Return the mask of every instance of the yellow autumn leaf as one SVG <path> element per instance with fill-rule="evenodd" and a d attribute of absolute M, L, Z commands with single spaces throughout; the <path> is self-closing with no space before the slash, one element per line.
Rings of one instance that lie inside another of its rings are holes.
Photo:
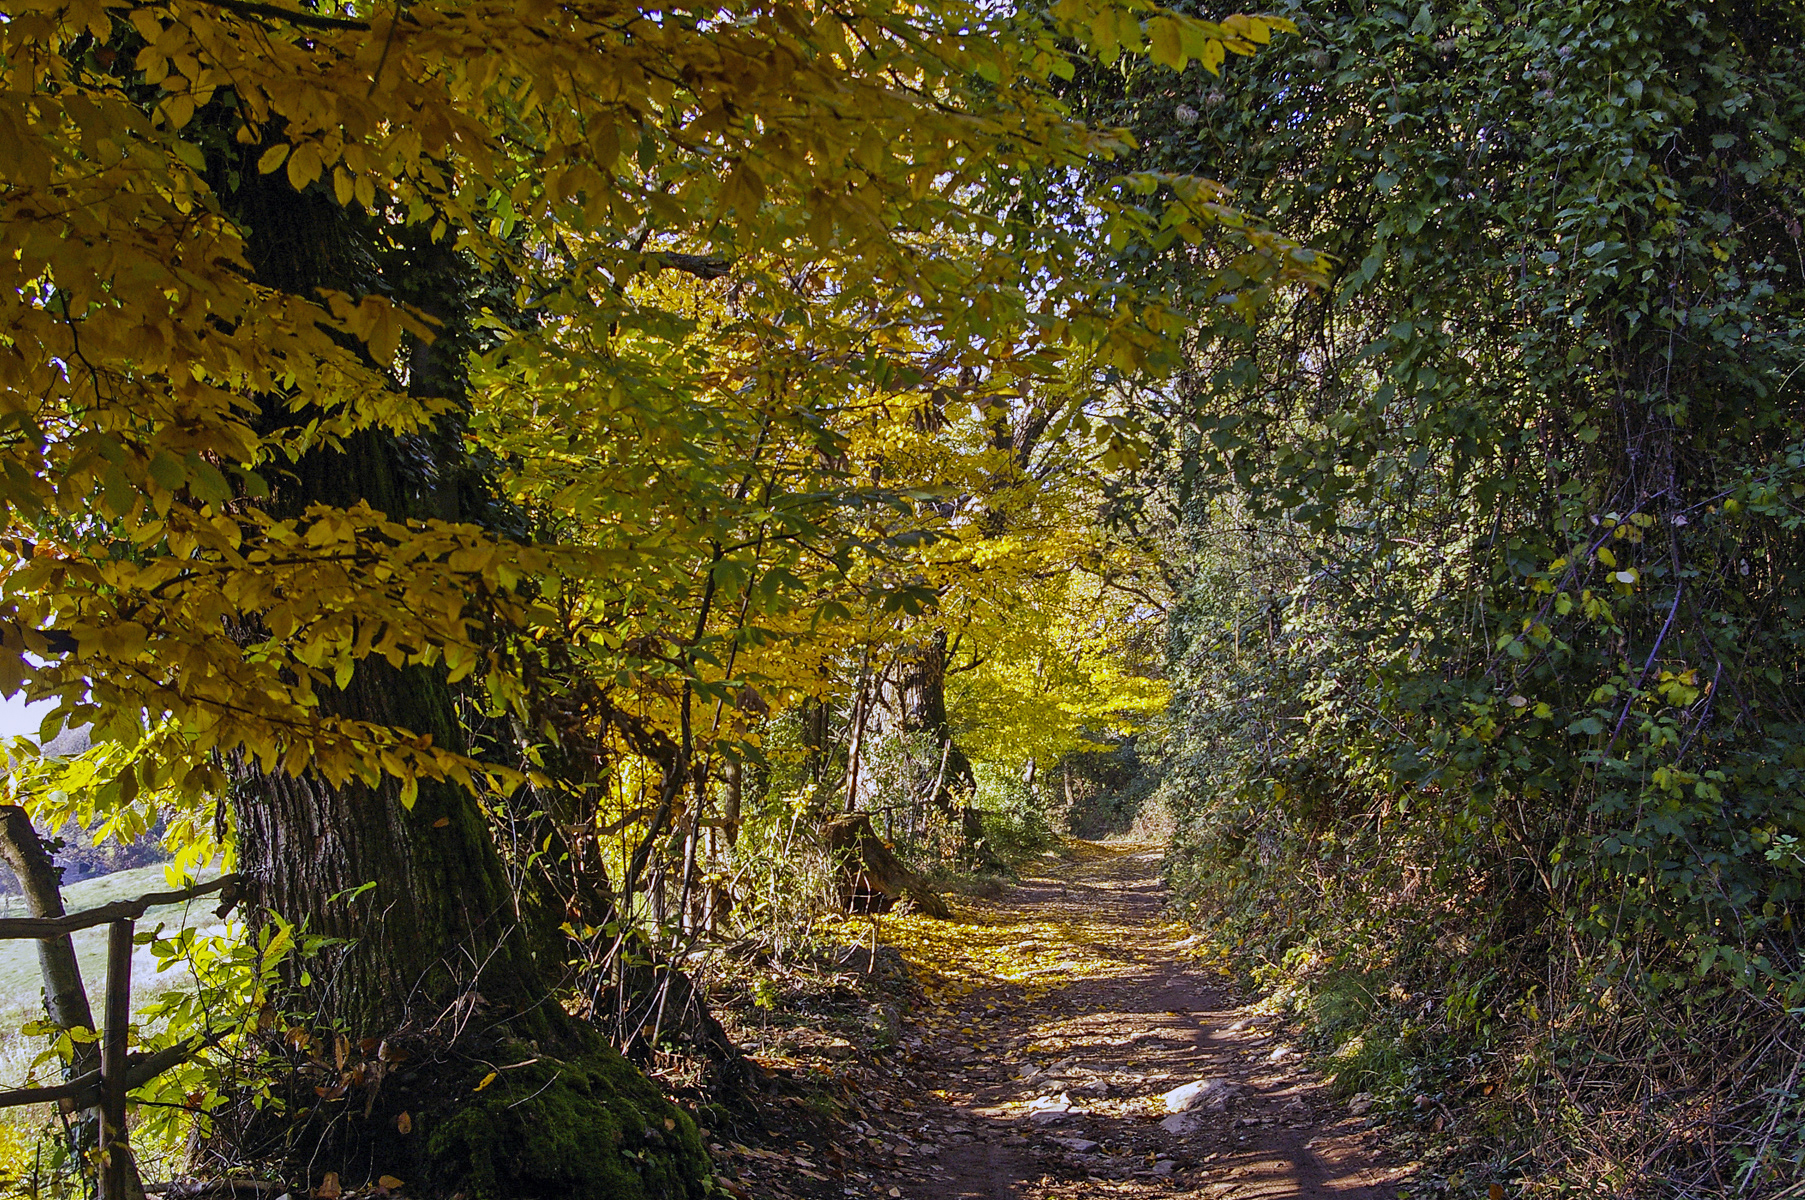
<path fill-rule="evenodd" d="M 1200 61 L 1206 70 L 1215 75 L 1220 75 L 1220 68 L 1226 57 L 1224 43 L 1219 40 L 1211 40 L 1204 48 Z"/>
<path fill-rule="evenodd" d="M 319 178 L 323 170 L 323 155 L 318 143 L 308 142 L 297 146 L 289 156 L 287 163 L 287 178 L 296 190 L 302 190 Z"/>
<path fill-rule="evenodd" d="M 1171 17 L 1161 16 L 1149 20 L 1147 30 L 1150 56 L 1155 63 L 1180 71 L 1184 66 L 1186 61 L 1179 23 Z"/>

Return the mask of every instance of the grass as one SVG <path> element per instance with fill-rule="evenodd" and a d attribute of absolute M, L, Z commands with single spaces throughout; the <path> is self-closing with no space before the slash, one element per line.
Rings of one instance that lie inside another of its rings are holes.
<path fill-rule="evenodd" d="M 0 1088 L 14 1086 L 23 1080 L 42 1043 L 16 1033 L 25 1022 L 42 1015 L 42 985 L 35 940 L 0 940 Z M 0 1110 L 0 1195 L 24 1190 L 26 1174 L 51 1113 L 47 1105 Z M 173 890 L 161 865 L 150 865 L 74 883 L 63 888 L 64 908 L 73 913 L 152 892 Z M 107 930 L 104 926 L 75 933 L 73 940 L 84 980 L 97 1020 L 104 1000 Z M 217 896 L 206 896 L 189 903 L 151 907 L 137 923 L 138 931 L 154 930 L 160 923 L 170 928 L 216 925 Z M 158 975 L 148 947 L 135 950 L 132 966 L 133 1006 L 139 1008 L 155 995 L 185 981 L 176 974 Z M 21 897 L 0 897 L 0 916 L 26 916 Z"/>
<path fill-rule="evenodd" d="M 73 913 L 152 892 L 172 890 L 161 864 L 119 872 L 68 885 L 63 890 L 65 910 Z M 0 941 L 0 1013 L 11 1015 L 17 1010 L 39 1012 L 42 986 L 35 940 Z M 104 990 L 107 929 L 103 926 L 76 933 L 73 938 L 84 981 L 97 1011 Z M 214 913 L 218 897 L 207 896 L 185 904 L 158 906 L 147 911 L 137 924 L 140 931 L 154 930 L 160 922 L 172 928 L 219 923 Z M 155 960 L 144 947 L 135 953 L 132 972 L 134 1001 L 138 1003 L 172 985 L 174 980 L 155 976 Z M 26 916 L 20 897 L 8 897 L 0 907 L 0 916 Z M 202 878 L 213 878 L 211 871 Z"/>

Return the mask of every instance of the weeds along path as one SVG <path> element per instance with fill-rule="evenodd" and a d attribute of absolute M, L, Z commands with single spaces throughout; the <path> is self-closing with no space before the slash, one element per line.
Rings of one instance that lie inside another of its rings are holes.
<path fill-rule="evenodd" d="M 998 900 L 960 900 L 952 923 L 907 916 L 881 918 L 881 936 L 903 954 L 928 994 L 902 1031 L 906 1075 L 920 1084 L 911 1108 L 897 1106 L 866 1123 L 865 1135 L 899 1147 L 896 1165 L 861 1180 L 845 1193 L 927 1200 L 1050 1200 L 1054 1197 L 1208 1197 L 1212 1200 L 1275 1200 L 1280 1197 L 1391 1198 L 1404 1171 L 1383 1169 L 1365 1133 L 1265 1019 L 1234 1007 L 1227 980 L 1188 951 L 1184 928 L 1165 921 L 1157 846 L 1075 843 Z"/>

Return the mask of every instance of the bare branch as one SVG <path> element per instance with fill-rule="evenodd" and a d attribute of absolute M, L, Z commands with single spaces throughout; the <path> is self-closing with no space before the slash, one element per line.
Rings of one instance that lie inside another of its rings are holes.
<path fill-rule="evenodd" d="M 371 25 L 367 22 L 344 18 L 328 17 L 248 0 L 197 0 L 201 3 L 247 17 L 260 17 L 285 21 L 298 27 L 327 30 L 370 31 Z"/>

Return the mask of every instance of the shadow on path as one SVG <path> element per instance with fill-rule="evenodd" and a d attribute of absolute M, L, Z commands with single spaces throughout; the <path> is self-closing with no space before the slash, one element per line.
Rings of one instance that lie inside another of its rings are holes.
<path fill-rule="evenodd" d="M 957 927 L 942 927 L 944 960 L 969 945 L 995 973 L 972 990 L 946 988 L 942 1006 L 918 1013 L 904 1034 L 905 1059 L 922 1092 L 916 1111 L 885 1113 L 887 1129 L 900 1132 L 906 1166 L 844 1191 L 921 1200 L 1039 1200 L 1084 1196 L 1194 1196 L 1238 1200 L 1314 1197 L 1381 1200 L 1405 1171 L 1382 1169 L 1360 1123 L 1350 1120 L 1267 1019 L 1236 1008 L 1226 980 L 1187 959 L 1183 928 L 1164 922 L 1158 847 L 1079 843 L 1076 860 L 1052 863 L 998 900 L 959 903 Z M 1195 1108 L 1174 1114 L 1167 1093 L 1195 1084 Z M 930 976 L 935 966 L 917 946 L 908 952 Z"/>

